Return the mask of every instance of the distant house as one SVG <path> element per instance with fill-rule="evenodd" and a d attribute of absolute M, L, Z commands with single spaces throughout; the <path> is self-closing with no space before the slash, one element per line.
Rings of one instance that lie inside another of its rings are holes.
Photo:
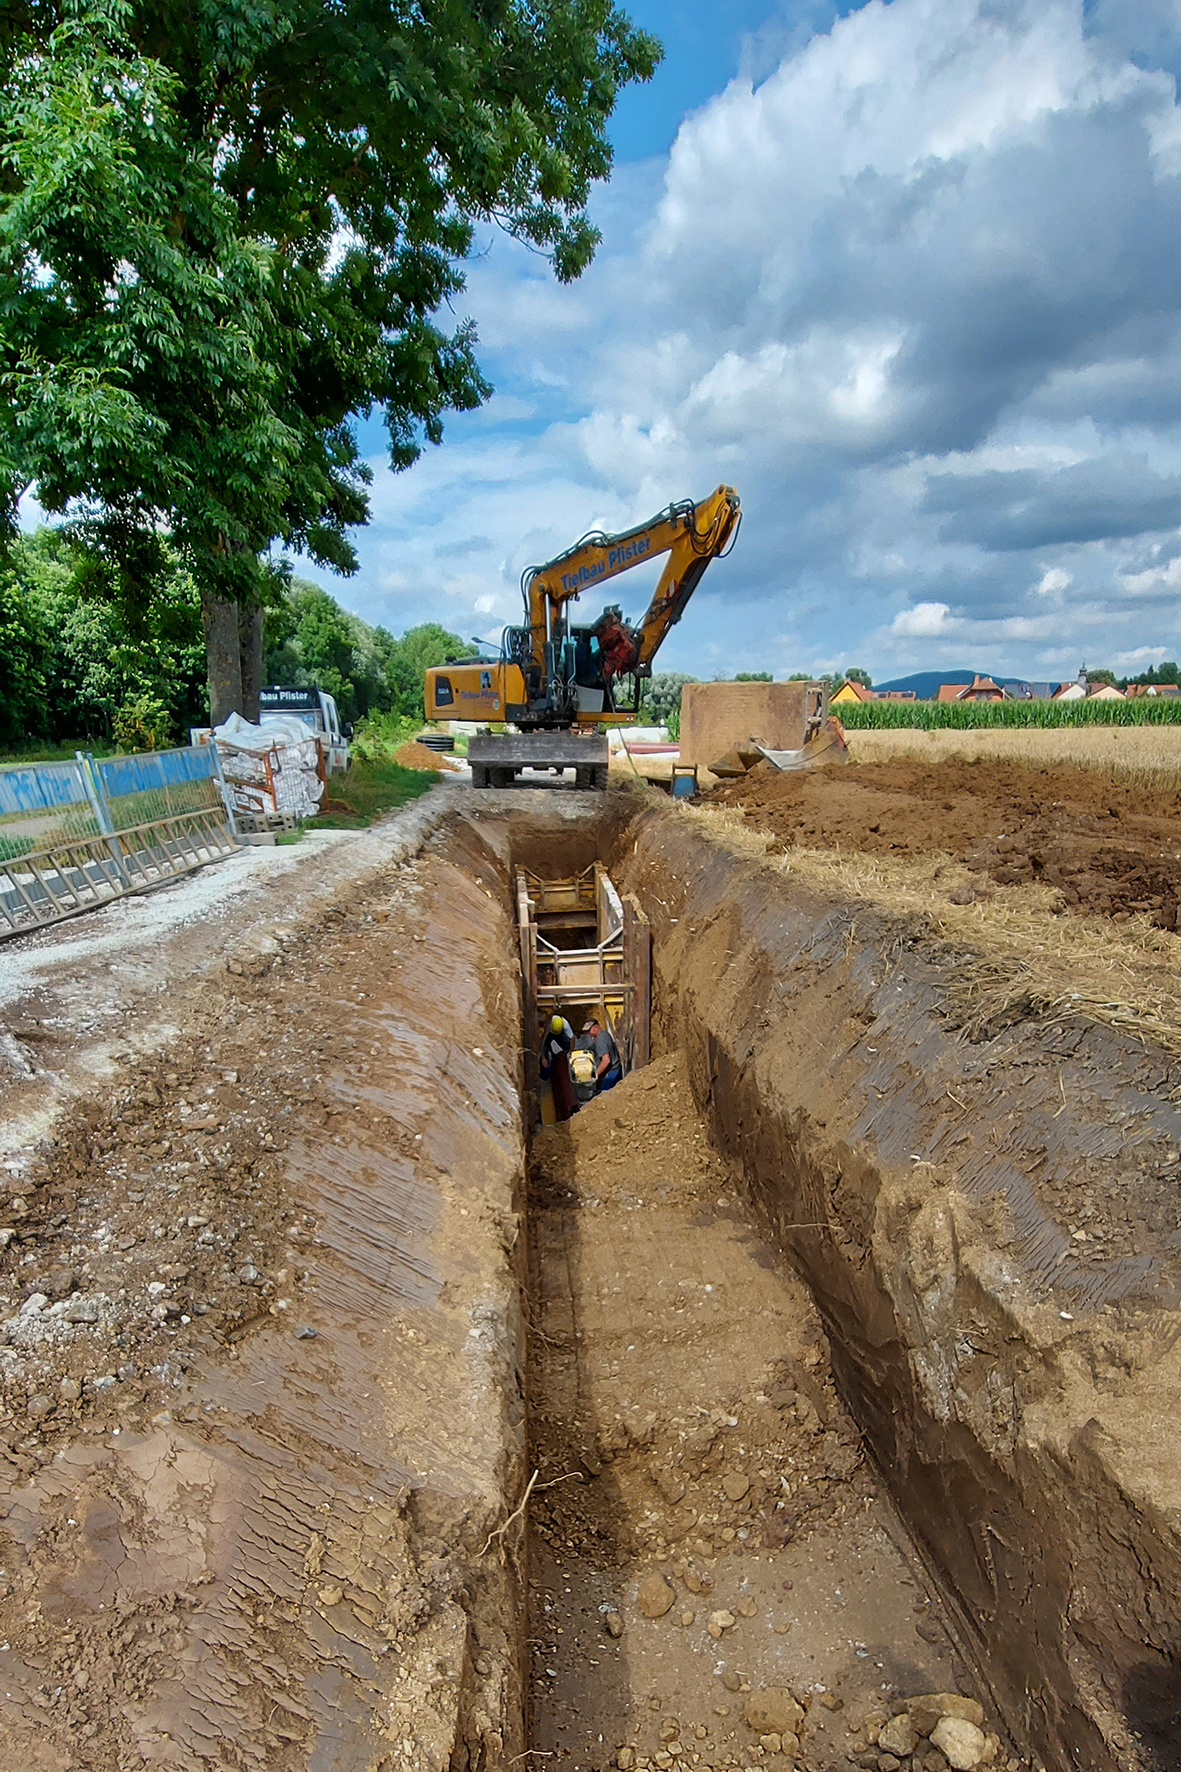
<path fill-rule="evenodd" d="M 1078 678 L 1072 682 L 1062 683 L 1054 692 L 1052 699 L 1059 701 L 1073 701 L 1083 699 L 1105 700 L 1124 699 L 1124 693 L 1110 684 L 1089 679 L 1084 665 L 1080 670 Z"/>
<path fill-rule="evenodd" d="M 1026 680 L 1004 680 L 1001 685 L 1005 692 L 1007 698 L 1017 700 L 1051 699 L 1059 686 L 1055 682 Z"/>
<path fill-rule="evenodd" d="M 893 690 L 891 691 L 880 691 L 874 692 L 874 699 L 882 701 L 895 702 L 916 702 L 918 698 L 916 690 Z"/>
<path fill-rule="evenodd" d="M 1174 698 L 1181 696 L 1181 687 L 1171 684 L 1129 684 L 1126 691 L 1127 698 L 1151 697 Z"/>
<path fill-rule="evenodd" d="M 830 696 L 829 705 L 869 702 L 875 699 L 873 690 L 858 681 L 846 679 L 837 691 Z"/>
<path fill-rule="evenodd" d="M 976 675 L 971 684 L 942 684 L 935 699 L 940 703 L 961 702 L 977 703 L 1002 701 L 1006 699 L 1006 691 L 991 678 Z"/>

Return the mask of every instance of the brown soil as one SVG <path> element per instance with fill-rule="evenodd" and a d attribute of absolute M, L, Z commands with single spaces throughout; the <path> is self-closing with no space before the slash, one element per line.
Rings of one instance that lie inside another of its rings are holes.
<path fill-rule="evenodd" d="M 415 770 L 457 772 L 458 766 L 444 755 L 436 752 L 418 740 L 404 742 L 394 754 L 394 761 L 404 767 Z"/>
<path fill-rule="evenodd" d="M 957 1655 L 833 1386 L 826 1342 L 810 1297 L 753 1230 L 695 1109 L 681 1057 L 658 1059 L 565 1125 L 539 1134 L 533 1156 L 531 1458 L 540 1475 L 531 1505 L 530 1632 L 533 1661 L 532 1750 L 562 1768 L 787 1766 L 796 1743 L 764 1738 L 744 1720 L 747 1702 L 764 1687 L 791 1692 L 803 1712 L 797 1767 L 878 1766 L 875 1731 L 910 1693 L 976 1687 Z M 662 1617 L 646 1616 L 637 1591 L 659 1575 L 675 1598 Z M 947 1767 L 926 1745 L 915 1767 Z"/>
<path fill-rule="evenodd" d="M 779 847 L 842 848 L 906 858 L 945 853 L 996 884 L 1042 883 L 1058 889 L 1061 909 L 1124 920 L 1143 912 L 1159 927 L 1176 931 L 1181 887 L 1181 855 L 1177 836 L 1181 791 L 1146 789 L 1093 770 L 952 759 L 935 765 L 902 760 L 805 773 L 781 773 L 762 763 L 745 779 L 724 784 L 710 793 L 710 801 L 739 807 L 754 827 L 773 833 Z"/>
<path fill-rule="evenodd" d="M 221 974 L 195 984 L 172 949 L 175 1027 L 165 1057 L 141 1059 L 122 1083 L 61 1119 L 54 1142 L 4 1195 L 0 1224 L 12 1233 L 0 1262 L 0 1764 L 27 1772 L 123 1772 L 154 1765 L 190 1772 L 288 1772 L 333 1760 L 345 1740 L 352 1765 L 426 1772 L 469 1744 L 473 1762 L 513 1748 L 516 1671 L 507 1574 L 479 1556 L 517 1481 L 519 1398 L 513 1364 L 515 1301 L 507 1269 L 521 1138 L 509 1110 L 518 1044 L 509 927 L 478 866 L 465 873 L 437 849 L 354 882 L 305 925 L 229 944 Z M 28 1015 L 14 1026 L 30 1052 L 41 1024 Z M 474 1709 L 466 1695 L 476 1652 L 481 1666 Z"/>

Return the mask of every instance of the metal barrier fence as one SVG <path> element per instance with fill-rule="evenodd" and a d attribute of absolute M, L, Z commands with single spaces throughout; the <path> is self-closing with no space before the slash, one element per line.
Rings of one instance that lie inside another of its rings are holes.
<path fill-rule="evenodd" d="M 54 922 L 111 899 L 190 870 L 231 852 L 237 841 L 232 812 L 228 808 L 215 745 L 98 760 L 80 751 L 72 761 L 0 769 L 0 939 Z"/>

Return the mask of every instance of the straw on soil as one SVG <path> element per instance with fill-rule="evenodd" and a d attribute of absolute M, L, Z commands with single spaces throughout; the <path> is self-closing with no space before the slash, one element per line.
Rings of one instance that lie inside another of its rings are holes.
<path fill-rule="evenodd" d="M 1147 786 L 1176 787 L 1181 778 L 1181 725 L 1121 727 L 926 730 L 915 728 L 846 732 L 852 762 L 872 764 L 902 757 L 933 764 L 952 758 L 986 759 L 1043 766 L 1063 763 L 1107 773 L 1125 784 L 1138 781 Z"/>
<path fill-rule="evenodd" d="M 723 806 L 678 807 L 706 836 L 779 872 L 855 903 L 861 902 L 905 926 L 899 933 L 942 948 L 950 996 L 958 999 L 970 1030 L 996 1029 L 1015 1019 L 1081 1020 L 1107 1024 L 1181 1059 L 1181 938 L 1155 927 L 1141 914 L 1117 926 L 1099 917 L 1056 915 L 1063 903 L 1055 889 L 1044 886 L 997 887 L 971 904 L 952 904 L 950 894 L 967 883 L 979 888 L 979 880 L 954 859 L 936 852 L 919 860 L 793 847 L 786 853 L 767 855 L 770 836 L 746 827 L 738 810 Z"/>
<path fill-rule="evenodd" d="M 404 767 L 416 770 L 424 770 L 457 772 L 458 766 L 448 758 L 416 740 L 411 740 L 402 744 L 394 754 L 394 761 Z"/>

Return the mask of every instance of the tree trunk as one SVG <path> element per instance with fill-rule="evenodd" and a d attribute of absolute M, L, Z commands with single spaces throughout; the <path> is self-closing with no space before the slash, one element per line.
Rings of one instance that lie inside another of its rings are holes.
<path fill-rule="evenodd" d="M 254 723 L 258 723 L 260 711 L 259 699 L 262 686 L 264 622 L 264 612 L 260 606 L 239 607 L 239 624 L 241 685 L 242 693 L 240 710 L 244 718 Z"/>
<path fill-rule="evenodd" d="M 202 624 L 206 641 L 211 725 L 218 726 L 233 712 L 241 712 L 243 697 L 239 607 L 235 601 L 204 593 L 202 597 Z"/>

